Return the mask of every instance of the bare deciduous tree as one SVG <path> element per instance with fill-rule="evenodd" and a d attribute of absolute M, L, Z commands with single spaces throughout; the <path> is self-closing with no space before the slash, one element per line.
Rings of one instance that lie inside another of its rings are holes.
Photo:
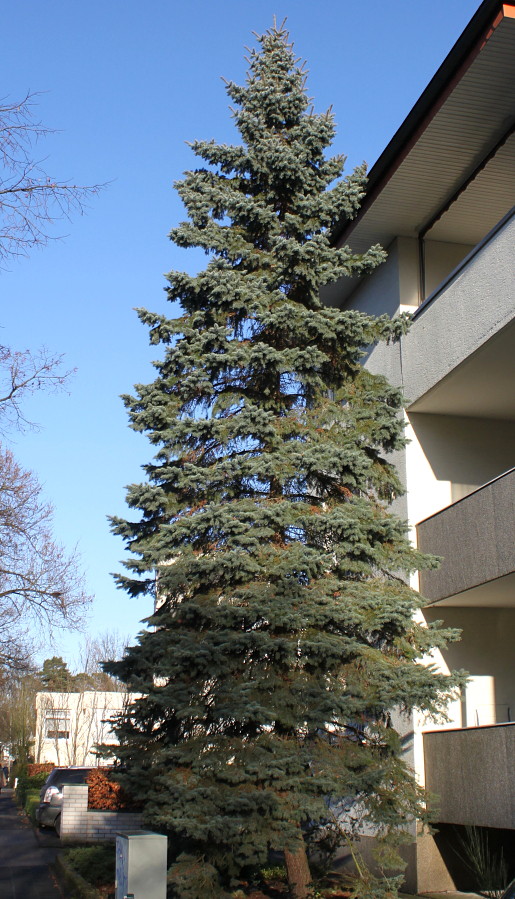
<path fill-rule="evenodd" d="M 43 167 L 44 159 L 36 159 L 36 147 L 39 141 L 53 131 L 40 124 L 35 112 L 38 94 L 28 93 L 17 103 L 8 102 L 5 98 L 0 102 L 0 267 L 8 258 L 26 255 L 34 246 L 47 244 L 52 236 L 49 232 L 54 222 L 60 219 L 69 219 L 72 213 L 83 213 L 87 198 L 100 190 L 103 185 L 83 186 L 51 178 Z"/>
<path fill-rule="evenodd" d="M 44 348 L 34 352 L 30 350 L 19 351 L 0 345 L 0 435 L 5 436 L 8 431 L 14 428 L 19 430 L 36 427 L 35 423 L 28 420 L 22 408 L 22 400 L 31 394 L 43 389 L 52 392 L 65 388 L 67 380 L 74 371 L 63 369 L 63 356 L 52 354 Z"/>
<path fill-rule="evenodd" d="M 20 467 L 8 449 L 0 448 L 0 622 L 1 626 L 0 649 L 0 662 L 11 663 L 23 649 L 27 632 L 34 623 L 40 627 L 73 627 L 78 625 L 89 598 L 86 594 L 75 554 L 70 555 L 51 537 L 52 507 L 43 501 L 41 488 L 34 474 Z"/>
<path fill-rule="evenodd" d="M 79 662 L 80 673 L 75 676 L 76 681 L 83 677 L 88 689 L 116 692 L 126 692 L 126 687 L 117 679 L 103 671 L 103 666 L 105 662 L 116 660 L 122 657 L 128 642 L 129 638 L 122 638 L 118 631 L 106 631 L 96 636 L 86 635 L 81 647 Z"/>

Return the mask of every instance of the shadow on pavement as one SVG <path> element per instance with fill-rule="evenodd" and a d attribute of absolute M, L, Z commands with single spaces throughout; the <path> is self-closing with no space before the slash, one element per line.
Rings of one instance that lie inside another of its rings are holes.
<path fill-rule="evenodd" d="M 0 795 L 0 899 L 68 899 L 57 883 L 50 868 L 55 859 L 60 843 L 55 834 L 51 832 L 36 834 L 24 814 L 20 813 L 13 799 L 13 791 L 3 788 Z"/>

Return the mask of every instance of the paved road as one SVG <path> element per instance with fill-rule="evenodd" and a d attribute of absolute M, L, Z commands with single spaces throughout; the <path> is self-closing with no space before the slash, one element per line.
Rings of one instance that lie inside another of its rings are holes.
<path fill-rule="evenodd" d="M 36 834 L 25 817 L 19 813 L 12 797 L 12 790 L 3 788 L 0 794 L 0 899 L 66 899 L 65 895 L 57 884 L 49 867 L 55 859 L 59 841 L 51 831 L 48 836 Z"/>

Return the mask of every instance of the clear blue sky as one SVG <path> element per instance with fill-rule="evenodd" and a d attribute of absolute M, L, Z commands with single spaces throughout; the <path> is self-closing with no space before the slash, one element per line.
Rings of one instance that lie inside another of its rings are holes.
<path fill-rule="evenodd" d="M 67 366 L 78 368 L 68 395 L 39 396 L 27 410 L 44 427 L 38 432 L 15 437 L 13 450 L 21 463 L 37 473 L 55 510 L 55 536 L 71 548 L 78 543 L 90 592 L 96 596 L 88 626 L 91 634 L 114 629 L 132 637 L 151 607 L 116 590 L 109 572 L 121 570 L 122 542 L 109 533 L 107 514 L 126 514 L 124 485 L 140 479 L 140 466 L 152 457 L 147 438 L 131 433 L 119 395 L 153 376 L 149 362 L 156 354 L 133 310 L 136 305 L 173 313 L 165 299 L 163 273 L 174 268 L 196 269 L 203 257 L 174 248 L 166 234 L 184 215 L 171 184 L 196 161 L 184 142 L 195 138 L 235 141 L 222 76 L 241 83 L 245 74 L 244 47 L 253 44 L 253 31 L 261 32 L 285 16 L 299 56 L 308 60 L 308 87 L 318 112 L 332 104 L 339 130 L 333 151 L 348 154 L 348 170 L 365 159 L 372 166 L 474 13 L 479 0 L 434 0 L 430 5 L 399 0 L 358 3 L 347 0 L 261 0 L 260 4 L 246 0 L 148 0 L 89 0 L 88 4 L 59 0 L 17 0 L 3 8 L 2 95 L 17 100 L 29 90 L 40 91 L 40 120 L 59 131 L 38 148 L 50 176 L 85 184 L 112 182 L 100 196 L 91 200 L 87 215 L 60 226 L 65 237 L 1 273 L 0 342 L 20 349 L 42 345 L 66 355 Z M 57 651 L 73 662 L 81 639 L 60 634 L 55 645 L 43 644 L 42 658 Z"/>

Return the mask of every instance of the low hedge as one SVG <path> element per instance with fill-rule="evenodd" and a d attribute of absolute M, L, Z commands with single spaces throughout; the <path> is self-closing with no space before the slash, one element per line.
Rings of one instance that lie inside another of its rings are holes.
<path fill-rule="evenodd" d="M 35 789 L 30 789 L 26 791 L 24 804 L 23 806 L 24 810 L 30 819 L 33 825 L 37 825 L 36 816 L 36 809 L 38 808 L 40 801 L 40 791 Z"/>
<path fill-rule="evenodd" d="M 88 846 L 67 849 L 65 853 L 66 860 L 74 871 L 94 886 L 111 885 L 115 879 L 115 845 L 111 843 Z"/>
<path fill-rule="evenodd" d="M 100 899 L 100 892 L 94 887 L 79 874 L 77 873 L 68 860 L 65 853 L 59 853 L 54 864 L 55 871 L 59 880 L 69 889 L 73 891 L 74 899 Z"/>

